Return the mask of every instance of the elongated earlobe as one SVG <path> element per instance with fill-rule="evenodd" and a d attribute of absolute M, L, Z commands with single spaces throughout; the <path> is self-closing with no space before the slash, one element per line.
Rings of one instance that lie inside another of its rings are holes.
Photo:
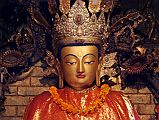
<path fill-rule="evenodd" d="M 96 71 L 96 84 L 99 88 L 101 85 L 100 77 L 101 67 L 103 62 L 102 61 L 102 57 L 100 57 L 98 67 Z"/>
<path fill-rule="evenodd" d="M 58 59 L 56 59 L 55 64 L 57 70 L 58 76 L 59 80 L 58 78 L 59 82 L 59 88 L 63 88 L 64 86 L 63 75 L 60 63 Z"/>
<path fill-rule="evenodd" d="M 59 75 L 59 88 L 63 88 L 64 86 L 63 77 L 62 76 L 64 75 Z"/>
<path fill-rule="evenodd" d="M 96 72 L 96 86 L 100 87 L 100 79 L 98 69 Z"/>

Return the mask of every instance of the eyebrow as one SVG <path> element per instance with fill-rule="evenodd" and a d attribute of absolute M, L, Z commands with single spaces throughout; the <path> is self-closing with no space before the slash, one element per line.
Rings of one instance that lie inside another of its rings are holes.
<path fill-rule="evenodd" d="M 96 57 L 95 58 L 97 57 L 93 54 L 90 53 L 83 56 L 85 57 L 89 55 Z"/>
<path fill-rule="evenodd" d="M 73 54 L 68 54 L 65 56 L 63 57 L 66 58 L 68 56 L 73 56 L 77 58 L 77 56 Z"/>
<path fill-rule="evenodd" d="M 68 54 L 65 56 L 63 57 L 66 58 L 68 56 L 73 56 L 77 58 L 78 58 L 76 55 L 72 54 Z M 93 54 L 89 53 L 83 56 L 84 57 L 85 57 L 89 55 L 90 55 L 96 58 L 97 57 Z"/>

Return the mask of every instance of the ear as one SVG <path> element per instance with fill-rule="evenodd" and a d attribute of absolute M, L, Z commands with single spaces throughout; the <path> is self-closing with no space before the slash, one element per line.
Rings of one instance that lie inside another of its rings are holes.
<path fill-rule="evenodd" d="M 103 57 L 100 57 L 98 63 L 98 70 L 101 70 L 101 68 L 103 64 Z"/>
<path fill-rule="evenodd" d="M 63 80 L 63 74 L 60 61 L 56 58 L 55 61 L 55 67 L 57 71 L 59 78 L 59 88 L 63 88 L 64 85 Z"/>
<path fill-rule="evenodd" d="M 96 74 L 96 84 L 99 88 L 101 84 L 100 77 L 100 73 L 103 62 L 103 57 L 100 57 L 99 60 L 98 69 L 97 67 Z"/>
<path fill-rule="evenodd" d="M 103 57 L 100 57 L 99 59 L 99 63 L 100 65 L 103 61 Z"/>
<path fill-rule="evenodd" d="M 54 62 L 55 63 L 55 67 L 57 67 L 61 65 L 60 61 L 56 58 Z"/>
<path fill-rule="evenodd" d="M 55 75 L 59 75 L 59 71 L 61 68 L 61 66 L 59 60 L 56 58 L 54 61 L 54 67 L 56 71 L 57 74 Z"/>

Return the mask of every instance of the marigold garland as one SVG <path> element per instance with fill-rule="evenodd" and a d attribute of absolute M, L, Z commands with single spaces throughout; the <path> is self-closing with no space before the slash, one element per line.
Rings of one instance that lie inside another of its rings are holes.
<path fill-rule="evenodd" d="M 106 96 L 109 92 L 110 88 L 107 84 L 105 84 L 101 86 L 101 90 L 99 94 L 99 98 L 95 100 L 92 104 L 92 106 L 88 106 L 83 109 L 82 108 L 78 108 L 74 106 L 71 104 L 64 102 L 62 98 L 61 99 L 57 91 L 57 88 L 53 86 L 51 87 L 50 87 L 49 91 L 51 94 L 51 96 L 55 103 L 59 105 L 62 110 L 67 112 L 68 113 L 83 115 L 86 115 L 94 112 L 99 110 L 100 107 L 104 104 Z"/>

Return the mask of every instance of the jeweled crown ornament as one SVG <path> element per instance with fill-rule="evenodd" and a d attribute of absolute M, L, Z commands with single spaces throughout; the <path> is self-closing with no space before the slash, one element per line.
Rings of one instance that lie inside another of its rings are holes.
<path fill-rule="evenodd" d="M 101 6 L 102 0 L 89 0 L 89 7 L 87 8 L 85 4 L 86 3 L 81 0 L 76 0 L 76 1 L 70 9 L 70 0 L 60 0 L 60 11 L 62 14 L 61 18 L 58 13 L 56 14 L 55 19 L 55 23 L 54 25 L 56 36 L 54 40 L 54 43 L 58 43 L 64 45 L 70 44 L 73 43 L 79 43 L 86 44 L 84 43 L 98 44 L 102 45 L 106 42 L 106 38 L 107 38 L 109 33 L 108 31 L 109 23 L 105 18 L 104 12 L 109 12 L 108 7 L 105 11 L 105 5 L 102 9 Z M 100 14 L 98 18 L 96 15 L 97 12 L 100 12 Z M 67 10 L 63 8 L 67 7 Z M 88 10 L 89 8 L 89 12 Z M 90 14 L 91 12 L 91 16 Z"/>

